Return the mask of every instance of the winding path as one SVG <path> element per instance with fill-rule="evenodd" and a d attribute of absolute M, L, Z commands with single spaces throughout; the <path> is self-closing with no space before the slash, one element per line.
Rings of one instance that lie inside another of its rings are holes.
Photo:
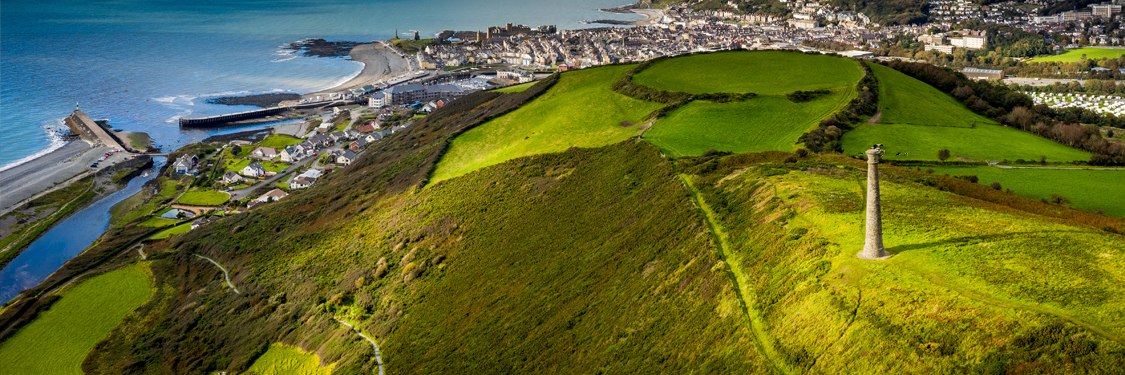
<path fill-rule="evenodd" d="M 221 265 L 217 262 L 210 258 L 198 254 L 194 254 L 198 257 L 206 260 L 212 263 L 218 267 L 223 271 L 226 282 L 230 287 L 236 294 L 240 294 L 236 287 L 232 284 L 229 278 L 229 274 L 227 270 Z"/>
<path fill-rule="evenodd" d="M 375 341 L 361 333 L 350 324 L 343 321 L 334 317 L 333 319 L 349 328 L 354 332 L 372 344 L 374 349 L 378 367 L 379 369 L 379 375 L 384 375 L 384 371 L 379 349 Z"/>

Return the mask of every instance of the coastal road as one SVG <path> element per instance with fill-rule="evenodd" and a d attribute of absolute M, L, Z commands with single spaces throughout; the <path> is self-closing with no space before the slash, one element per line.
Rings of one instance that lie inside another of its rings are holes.
<path fill-rule="evenodd" d="M 1071 79 L 1052 79 L 1042 78 L 1037 80 L 1036 78 L 1010 77 L 1006 77 L 1001 80 L 1006 84 L 1015 83 L 1023 85 L 1040 86 L 1044 86 L 1051 85 L 1057 82 L 1063 83 L 1067 83 L 1076 81 L 1080 84 L 1085 84 L 1085 80 Z"/>

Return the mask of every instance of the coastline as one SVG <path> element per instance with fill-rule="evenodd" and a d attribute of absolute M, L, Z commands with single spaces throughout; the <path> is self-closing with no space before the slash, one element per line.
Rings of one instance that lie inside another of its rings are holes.
<path fill-rule="evenodd" d="M 0 200 L 0 216 L 6 214 L 31 197 L 46 191 L 74 177 L 87 171 L 89 165 L 96 161 L 109 147 L 95 147 L 84 141 L 75 140 L 58 149 L 0 172 Z"/>
<path fill-rule="evenodd" d="M 336 86 L 302 95 L 304 99 L 314 98 L 318 95 L 333 93 L 348 89 L 357 88 L 391 78 L 397 77 L 410 71 L 410 66 L 406 59 L 380 42 L 374 42 L 356 46 L 349 53 L 351 59 L 364 65 L 361 71 L 355 76 Z"/>
<path fill-rule="evenodd" d="M 655 24 L 660 19 L 664 17 L 664 10 L 658 9 L 650 9 L 652 8 L 642 9 L 633 8 L 628 10 L 631 12 L 640 15 L 647 17 L 641 20 L 635 21 L 632 24 L 636 26 L 649 26 Z"/>

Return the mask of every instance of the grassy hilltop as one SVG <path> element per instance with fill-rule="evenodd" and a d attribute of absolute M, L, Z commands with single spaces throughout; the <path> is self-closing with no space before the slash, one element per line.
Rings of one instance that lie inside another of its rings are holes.
<path fill-rule="evenodd" d="M 710 149 L 731 152 L 775 150 L 793 151 L 800 135 L 816 127 L 821 120 L 838 111 L 855 96 L 854 86 L 864 74 L 855 61 L 844 58 L 786 52 L 758 51 L 739 51 L 689 56 L 661 61 L 634 76 L 635 83 L 659 89 L 697 94 L 721 92 L 756 93 L 760 97 L 743 102 L 723 103 L 696 101 L 683 106 L 657 122 L 643 137 L 672 155 L 699 155 Z M 796 103 L 786 98 L 787 93 L 810 90 L 829 89 L 829 94 L 808 102 Z"/>
<path fill-rule="evenodd" d="M 478 92 L 461 98 L 379 142 L 343 170 L 327 174 L 308 190 L 242 214 L 230 215 L 189 232 L 145 243 L 153 289 L 99 331 L 88 333 L 91 348 L 69 353 L 90 374 L 150 373 L 173 374 L 303 371 L 308 373 L 369 374 L 378 372 L 372 345 L 337 320 L 347 321 L 378 344 L 387 373 L 711 373 L 715 374 L 1026 373 L 1111 373 L 1125 366 L 1125 220 L 997 190 L 987 185 L 993 177 L 1028 195 L 1049 178 L 1112 180 L 1120 171 L 970 171 L 981 176 L 981 183 L 919 170 L 887 165 L 881 166 L 884 240 L 893 257 L 879 262 L 855 258 L 863 244 L 866 162 L 836 154 L 791 153 L 800 135 L 848 104 L 864 71 L 855 60 L 784 52 L 730 52 L 680 57 L 657 62 L 633 76 L 635 84 L 692 94 L 754 92 L 759 96 L 727 103 L 694 100 L 675 109 L 613 91 L 634 66 L 613 66 L 569 72 L 505 92 Z M 984 121 L 956 101 L 898 72 L 872 67 L 879 83 L 884 123 L 866 124 L 845 133 L 844 149 L 868 136 L 894 147 L 942 140 L 958 156 L 990 158 L 1031 152 L 1065 159 L 1073 149 Z M 102 255 L 127 264 L 121 245 L 126 234 L 160 231 L 147 215 L 125 213 L 126 220 L 75 260 L 80 265 Z M 38 319 L 0 343 L 0 353 L 32 350 L 23 342 L 70 298 L 73 290 Z M 1059 186 L 1092 192 L 1072 198 L 1079 209 L 1113 199 L 1102 184 L 1077 181 Z M 789 99 L 788 93 L 824 89 L 828 93 L 801 103 Z M 223 272 L 197 254 L 222 263 L 240 294 L 228 287 Z M 18 301 L 0 312 L 5 319 L 24 302 Z M 931 99 L 910 101 L 904 90 Z"/>

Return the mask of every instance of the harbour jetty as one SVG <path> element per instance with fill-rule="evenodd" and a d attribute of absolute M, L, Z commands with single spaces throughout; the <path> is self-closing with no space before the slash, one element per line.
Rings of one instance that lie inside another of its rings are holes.
<path fill-rule="evenodd" d="M 114 136 L 83 112 L 76 109 L 71 115 L 64 120 L 65 123 L 73 133 L 78 135 L 85 140 L 93 143 L 119 149 L 128 149 Z"/>
<path fill-rule="evenodd" d="M 278 106 L 235 113 L 205 117 L 197 118 L 179 118 L 179 127 L 196 128 L 217 127 L 236 122 L 242 122 L 285 113 L 292 110 L 296 110 L 318 108 L 324 108 L 342 105 L 353 104 L 352 100 L 335 100 L 300 104 L 291 106 Z"/>

